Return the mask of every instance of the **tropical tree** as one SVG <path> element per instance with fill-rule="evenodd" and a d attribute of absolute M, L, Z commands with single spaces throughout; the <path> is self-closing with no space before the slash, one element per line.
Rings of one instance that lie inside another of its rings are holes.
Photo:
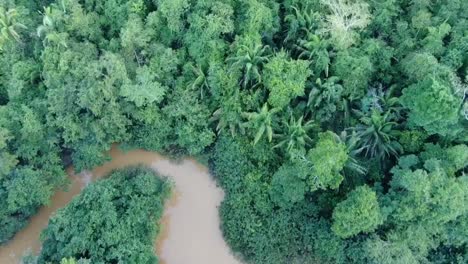
<path fill-rule="evenodd" d="M 314 148 L 310 149 L 306 156 L 300 156 L 295 157 L 299 166 L 303 167 L 304 166 L 309 167 L 308 174 L 306 181 L 311 191 L 315 191 L 319 189 L 337 189 L 340 185 L 344 178 L 341 172 L 347 163 L 348 155 L 346 145 L 341 141 L 337 135 L 330 131 L 318 134 L 318 140 Z"/>
<path fill-rule="evenodd" d="M 199 94 L 201 99 L 203 99 L 207 91 L 209 91 L 210 86 L 208 82 L 207 75 L 200 65 L 196 67 L 189 63 L 189 67 L 191 71 L 195 78 L 190 83 L 188 87 L 193 89 L 194 90 L 199 90 Z"/>
<path fill-rule="evenodd" d="M 48 7 L 44 7 L 44 11 L 42 13 L 43 16 L 42 21 L 42 25 L 39 26 L 36 31 L 37 31 L 37 35 L 40 37 L 44 35 L 45 33 L 49 32 L 53 29 L 54 25 L 52 15 L 53 17 L 52 13 L 53 9 L 49 6 Z"/>
<path fill-rule="evenodd" d="M 360 124 L 356 125 L 352 130 L 355 132 L 358 139 L 357 144 L 359 151 L 371 158 L 378 158 L 381 160 L 391 156 L 397 156 L 402 150 L 401 145 L 397 142 L 398 131 L 395 127 L 399 124 L 392 120 L 391 113 L 389 112 L 382 113 L 374 109 L 369 116 L 360 114 Z"/>
<path fill-rule="evenodd" d="M 323 37 L 318 28 L 322 20 L 320 13 L 316 11 L 319 7 L 310 2 L 298 2 L 297 4 L 290 7 L 291 11 L 285 18 L 285 20 L 289 26 L 286 37 L 284 40 L 285 44 L 291 42 L 291 47 L 292 49 L 299 59 L 305 59 L 315 61 L 312 65 L 315 74 L 317 75 L 325 71 L 325 76 L 328 76 L 330 60 L 330 55 L 328 52 L 329 43 Z"/>
<path fill-rule="evenodd" d="M 262 108 L 257 111 L 259 112 L 251 112 L 243 113 L 243 117 L 247 118 L 246 126 L 256 131 L 253 143 L 255 145 L 265 134 L 269 142 L 271 142 L 273 137 L 274 115 L 280 110 L 276 108 L 269 109 L 268 105 L 269 104 L 265 103 Z"/>
<path fill-rule="evenodd" d="M 173 32 L 180 32 L 185 25 L 186 21 L 184 21 L 183 16 L 189 9 L 190 5 L 190 1 L 186 0 L 159 0 L 158 3 L 158 10 L 160 10 L 161 15 L 165 20 L 168 29 Z"/>
<path fill-rule="evenodd" d="M 267 45 L 264 46 L 258 43 L 254 44 L 253 43 L 248 45 L 241 45 L 237 52 L 236 56 L 228 58 L 227 61 L 233 64 L 230 66 L 236 69 L 241 69 L 244 73 L 243 77 L 241 82 L 244 88 L 254 81 L 258 83 L 257 84 L 262 82 L 261 69 L 264 63 L 268 62 L 268 56 L 269 46 Z"/>
<path fill-rule="evenodd" d="M 270 191 L 270 196 L 273 201 L 277 204 L 283 207 L 291 207 L 295 203 L 299 202 L 303 200 L 307 189 L 305 182 L 302 178 L 300 168 L 294 164 L 286 163 L 279 168 L 274 174 L 272 178 L 272 187 Z"/>
<path fill-rule="evenodd" d="M 327 49 L 329 45 L 327 41 L 323 38 L 318 30 L 318 25 L 320 25 L 322 19 L 320 13 L 316 11 L 318 8 L 309 2 L 302 3 L 300 2 L 295 5 L 290 7 L 291 11 L 285 18 L 285 20 L 289 25 L 288 31 L 284 41 L 285 43 L 292 42 L 291 45 L 299 59 L 305 59 L 315 61 L 312 65 L 315 74 L 317 75 L 323 72 L 328 77 L 330 60 L 330 55 Z"/>
<path fill-rule="evenodd" d="M 275 54 L 275 56 L 264 66 L 264 86 L 270 91 L 268 101 L 273 107 L 282 108 L 288 105 L 290 101 L 298 96 L 303 96 L 307 79 L 313 73 L 309 68 L 310 62 L 303 60 L 293 60 L 286 51 L 283 50 Z"/>
<path fill-rule="evenodd" d="M 360 49 L 351 48 L 344 51 L 337 52 L 331 68 L 333 75 L 338 77 L 342 82 L 344 90 L 344 95 L 351 101 L 363 98 L 367 91 L 372 77 L 375 70 L 369 55 L 364 54 Z"/>
<path fill-rule="evenodd" d="M 451 79 L 451 84 L 453 88 L 454 92 L 454 94 L 458 97 L 462 99 L 463 105 L 462 105 L 460 113 L 462 117 L 466 120 L 468 120 L 468 99 L 467 101 L 468 95 L 468 76 L 465 77 L 465 81 L 463 81 L 457 76 L 452 74 Z"/>
<path fill-rule="evenodd" d="M 231 134 L 233 136 L 240 132 L 242 135 L 245 133 L 244 118 L 242 114 L 244 106 L 243 94 L 239 88 L 238 81 L 240 77 L 240 72 L 233 72 L 228 70 L 228 65 L 220 64 L 210 66 L 209 81 L 212 98 L 209 99 L 216 100 L 216 109 L 213 113 L 209 121 L 215 123 L 215 128 L 217 131 L 218 135 L 227 129 Z"/>
<path fill-rule="evenodd" d="M 463 104 L 462 98 L 456 95 L 449 82 L 433 77 L 428 77 L 424 80 L 403 89 L 402 104 L 409 109 L 409 114 L 408 123 L 412 126 L 422 127 L 430 134 L 438 134 L 442 136 L 455 135 L 463 129 L 459 123 L 461 109 Z"/>
<path fill-rule="evenodd" d="M 313 72 L 318 75 L 324 72 L 327 78 L 329 74 L 329 67 L 331 62 L 330 55 L 327 49 L 329 45 L 327 41 L 323 40 L 320 36 L 316 34 L 308 33 L 305 39 L 299 39 L 294 46 L 298 54 L 298 58 L 301 59 L 313 60 L 314 62 L 313 66 L 315 71 Z"/>
<path fill-rule="evenodd" d="M 126 100 L 134 103 L 137 107 L 141 107 L 153 104 L 153 105 L 162 101 L 167 91 L 167 87 L 156 81 L 154 75 L 152 75 L 148 67 L 144 66 L 136 69 L 135 83 L 128 83 L 121 86 L 120 95 L 126 98 Z"/>
<path fill-rule="evenodd" d="M 370 114 L 374 110 L 381 112 L 390 112 L 393 119 L 397 122 L 401 121 L 403 108 L 401 105 L 400 99 L 394 95 L 395 91 L 397 87 L 396 85 L 391 86 L 386 89 L 381 85 L 379 85 L 375 88 L 368 89 L 367 95 L 361 99 L 361 110 L 354 113 L 365 113 Z"/>
<path fill-rule="evenodd" d="M 329 32 L 333 43 L 338 49 L 345 49 L 353 44 L 356 40 L 356 30 L 365 28 L 370 22 L 371 18 L 368 6 L 369 5 L 362 1 L 342 0 L 322 0 L 321 3 L 328 7 L 331 13 L 326 16 L 327 25 L 324 29 L 325 32 Z"/>
<path fill-rule="evenodd" d="M 18 42 L 21 42 L 21 38 L 18 32 L 19 29 L 26 29 L 27 27 L 23 24 L 17 21 L 18 13 L 16 9 L 10 9 L 6 10 L 4 7 L 0 7 L 0 26 L 1 38 L 6 39 L 6 40 L 13 39 Z"/>
<path fill-rule="evenodd" d="M 77 261 L 73 258 L 63 258 L 60 262 L 60 264 L 77 264 Z"/>
<path fill-rule="evenodd" d="M 219 134 L 226 129 L 230 131 L 232 136 L 236 135 L 239 131 L 242 135 L 245 134 L 245 124 L 243 118 L 241 101 L 240 97 L 239 90 L 231 90 L 231 93 L 223 97 L 220 107 L 214 112 L 209 122 L 217 122 L 216 130 Z"/>
<path fill-rule="evenodd" d="M 132 167 L 121 170 L 113 171 L 107 178 L 89 185 L 71 202 L 65 207 L 58 211 L 56 215 L 50 219 L 49 224 L 46 229 L 42 232 L 41 237 L 43 244 L 38 263 L 58 263 L 65 257 L 72 257 L 76 259 L 87 258 L 90 263 L 158 263 L 158 258 L 154 255 L 153 243 L 154 237 L 160 229 L 155 223 L 162 215 L 164 202 L 170 194 L 171 186 L 169 182 L 161 178 L 148 168 L 138 167 Z M 79 218 L 84 221 L 79 222 L 72 220 Z M 130 197 L 139 197 L 134 200 Z M 145 218 L 149 221 L 140 221 Z M 122 246 L 115 247 L 116 243 Z"/>
<path fill-rule="evenodd" d="M 312 138 L 308 134 L 316 125 L 310 120 L 304 123 L 302 115 L 298 120 L 292 114 L 289 121 L 290 122 L 283 121 L 283 132 L 279 136 L 279 143 L 274 146 L 276 148 L 280 147 L 285 149 L 287 153 L 291 152 L 294 148 L 296 150 L 303 149 L 312 143 Z"/>
<path fill-rule="evenodd" d="M 310 2 L 300 2 L 294 5 L 289 8 L 290 12 L 285 16 L 285 20 L 289 25 L 284 42 L 300 40 L 312 33 L 317 29 L 317 25 L 321 18 L 320 13 L 316 12 L 314 8 Z"/>
<path fill-rule="evenodd" d="M 362 175 L 366 174 L 367 170 L 364 166 L 361 165 L 357 157 L 361 150 L 359 149 L 358 148 L 357 144 L 359 140 L 358 135 L 357 137 L 356 132 L 352 132 L 349 136 L 345 129 L 339 136 L 340 141 L 345 145 L 347 150 L 348 156 L 348 158 L 345 164 L 345 169 L 352 171 Z M 345 174 L 346 174 L 346 170 L 345 170 Z"/>
<path fill-rule="evenodd" d="M 237 7 L 235 10 L 239 15 L 236 25 L 239 35 L 250 36 L 261 38 L 267 43 L 273 43 L 273 39 L 274 35 L 280 28 L 278 19 L 279 15 L 279 3 L 270 1 L 265 1 L 254 0 L 250 1 L 241 1 L 236 3 Z"/>
<path fill-rule="evenodd" d="M 352 131 L 348 140 L 353 143 L 353 153 L 358 154 L 364 154 L 364 156 L 371 158 L 376 158 L 383 160 L 391 156 L 397 156 L 404 151 L 398 140 L 400 133 L 398 127 L 402 119 L 402 108 L 399 99 L 393 96 L 396 86 L 392 86 L 385 90 L 381 85 L 376 88 L 369 88 L 366 96 L 362 99 L 360 109 L 352 109 L 353 112 L 358 119 L 358 123 L 353 128 L 347 129 Z"/>
<path fill-rule="evenodd" d="M 347 198 L 336 206 L 333 212 L 333 222 L 332 229 L 334 233 L 343 238 L 347 238 L 362 232 L 373 232 L 377 227 L 383 223 L 383 217 L 381 213 L 376 193 L 366 185 L 357 188 L 348 194 Z"/>
<path fill-rule="evenodd" d="M 49 43 L 56 44 L 66 48 L 68 47 L 67 42 L 68 34 L 63 32 L 57 32 L 55 26 L 56 21 L 54 21 L 54 17 L 59 17 L 62 10 L 57 9 L 50 6 L 44 7 L 44 11 L 41 14 L 43 15 L 42 24 L 37 28 L 36 32 L 38 37 L 43 38 L 44 44 L 45 45 Z"/>
<path fill-rule="evenodd" d="M 334 76 L 324 79 L 318 78 L 312 86 L 308 95 L 306 114 L 314 116 L 313 117 L 317 120 L 324 122 L 328 121 L 332 119 L 336 112 L 342 109 L 344 105 L 344 101 L 343 96 L 344 90 L 343 86 L 339 82 L 339 77 Z"/>

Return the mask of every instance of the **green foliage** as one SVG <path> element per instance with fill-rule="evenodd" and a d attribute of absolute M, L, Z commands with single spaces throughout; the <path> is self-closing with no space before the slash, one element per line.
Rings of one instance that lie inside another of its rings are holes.
<path fill-rule="evenodd" d="M 343 81 L 344 93 L 349 99 L 354 100 L 363 96 L 368 85 L 370 79 L 373 72 L 373 66 L 371 62 L 369 57 L 357 54 L 350 53 L 346 51 L 337 53 L 336 61 L 332 67 L 332 71 Z"/>
<path fill-rule="evenodd" d="M 246 155 L 249 153 L 249 143 L 236 137 L 232 138 L 226 135 L 221 135 L 218 139 L 215 145 L 212 157 L 214 172 L 223 188 L 229 190 L 235 186 L 237 187 L 240 183 L 242 178 L 250 171 L 254 169 L 254 164 L 248 159 L 250 155 Z"/>
<path fill-rule="evenodd" d="M 244 88 L 253 81 L 260 83 L 262 82 L 261 69 L 264 63 L 268 61 L 268 56 L 264 53 L 266 53 L 269 47 L 267 46 L 263 46 L 260 44 L 251 42 L 246 45 L 242 43 L 238 48 L 236 56 L 231 58 L 228 58 L 227 62 L 232 62 L 232 67 L 235 69 L 239 69 L 244 72 L 244 76 L 242 82 Z"/>
<path fill-rule="evenodd" d="M 280 136 L 280 142 L 274 147 L 281 147 L 285 148 L 287 153 L 291 153 L 294 150 L 305 150 L 305 147 L 311 144 L 312 140 L 310 136 L 308 135 L 311 129 L 313 129 L 315 126 L 312 121 L 308 121 L 303 124 L 303 116 L 296 120 L 294 116 L 291 115 L 291 117 L 288 123 L 284 122 L 283 126 L 284 132 Z"/>
<path fill-rule="evenodd" d="M 431 144 L 426 144 L 424 147 L 424 151 L 419 154 L 423 162 L 428 161 L 432 159 L 437 159 L 440 163 L 439 165 L 443 167 L 444 171 L 449 175 L 454 175 L 461 170 L 467 167 L 468 157 L 467 150 L 467 145 L 465 144 L 454 145 L 450 147 L 443 148 L 439 145 Z"/>
<path fill-rule="evenodd" d="M 46 61 L 44 67 L 45 83 L 48 87 L 47 93 L 48 103 L 48 117 L 52 126 L 63 131 L 62 136 L 66 146 L 72 148 L 89 145 L 88 150 L 96 150 L 95 156 L 99 156 L 103 150 L 109 147 L 111 143 L 122 140 L 126 137 L 125 128 L 130 122 L 119 105 L 119 100 L 120 87 L 128 82 L 127 74 L 122 59 L 117 55 L 109 53 L 98 58 L 96 48 L 91 44 L 84 44 L 78 43 L 75 49 L 64 51 L 59 57 L 54 48 L 46 48 L 43 56 Z M 102 159 L 91 164 L 85 163 L 77 169 L 90 167 L 104 161 Z M 66 71 L 67 67 L 73 67 L 74 71 Z M 68 80 L 63 84 L 64 79 Z"/>
<path fill-rule="evenodd" d="M 140 56 L 136 52 L 147 47 L 151 39 L 151 35 L 145 27 L 141 18 L 138 16 L 131 15 L 124 28 L 123 27 L 120 34 L 121 36 L 121 44 L 123 48 L 127 49 L 135 56 L 138 61 Z"/>
<path fill-rule="evenodd" d="M 170 184 L 165 180 L 160 179 L 150 169 L 135 167 L 113 172 L 108 178 L 90 185 L 77 197 L 69 204 L 58 212 L 50 221 L 48 226 L 41 235 L 43 242 L 43 248 L 41 252 L 39 262 L 49 261 L 58 262 L 67 256 L 72 256 L 76 259 L 87 258 L 93 263 L 127 262 L 132 263 L 156 263 L 158 258 L 154 255 L 153 240 L 159 229 L 155 224 L 162 215 L 165 199 L 169 196 Z M 139 197 L 133 200 L 132 197 Z"/>
<path fill-rule="evenodd" d="M 0 196 L 1 200 L 0 205 L 0 223 L 3 225 L 0 233 L 0 242 L 5 242 L 9 239 L 21 228 L 26 224 L 29 217 L 36 213 L 38 207 L 47 204 L 52 193 L 53 185 L 48 182 L 46 177 L 40 173 L 42 172 L 29 167 L 17 167 L 5 178 L 1 179 L 2 185 L 0 189 Z"/>
<path fill-rule="evenodd" d="M 221 38 L 223 35 L 232 33 L 234 30 L 233 16 L 234 12 L 232 7 L 230 4 L 217 1 L 202 1 L 197 3 L 195 10 L 196 10 L 189 15 L 187 20 L 190 25 L 187 32 L 184 37 L 184 42 L 187 47 L 189 55 L 195 60 L 196 64 L 206 67 L 212 61 L 218 61 L 223 60 L 225 51 L 227 48 L 227 43 Z"/>
<path fill-rule="evenodd" d="M 309 62 L 302 60 L 291 60 L 283 50 L 282 52 L 278 53 L 265 65 L 264 75 L 264 84 L 270 92 L 268 102 L 274 107 L 279 108 L 283 108 L 295 97 L 304 95 L 305 83 L 307 79 L 311 74 L 311 72 L 308 68 Z"/>
<path fill-rule="evenodd" d="M 91 0 L 81 1 L 59 0 L 3 0 L 0 9 L 0 222 L 0 242 L 7 242 L 65 181 L 64 167 L 72 163 L 77 170 L 89 169 L 109 159 L 106 153 L 114 143 L 172 154 L 209 156 L 213 174 L 225 191 L 226 197 L 220 208 L 221 226 L 229 245 L 250 263 L 466 263 L 468 259 L 466 193 L 468 90 L 467 1 L 347 0 L 202 0 Z M 55 262 L 86 258 L 81 246 L 94 246 L 99 242 L 98 237 L 71 228 L 57 231 L 74 231 L 78 239 L 90 235 L 85 245 L 72 240 L 48 240 L 43 255 Z M 141 255 L 152 263 L 149 239 L 143 246 L 135 242 L 126 248 L 108 247 L 118 251 L 118 255 L 98 253 L 110 259 L 90 262 L 118 262 L 120 257 Z M 75 209 L 83 215 L 92 215 L 94 223 L 110 218 L 113 211 L 93 207 L 90 202 L 79 205 L 73 202 L 61 217 L 74 216 Z M 112 233 L 114 242 L 124 246 L 152 235 L 146 231 L 137 239 L 130 234 L 125 239 Z M 93 195 L 93 201 L 109 204 L 110 190 Z M 55 227 L 71 220 L 58 217 Z M 139 223 L 130 213 L 128 223 Z M 125 186 L 132 188 L 131 179 L 125 179 Z M 125 196 L 122 204 L 136 201 Z M 85 205 L 98 213 L 89 212 Z"/>
<path fill-rule="evenodd" d="M 304 177 L 294 164 L 288 164 L 282 166 L 273 176 L 272 180 L 271 199 L 280 205 L 285 207 L 290 206 L 294 204 L 303 200 L 306 192 L 306 185 L 303 179 Z"/>
<path fill-rule="evenodd" d="M 280 4 L 273 1 L 266 1 L 258 0 L 246 1 L 242 0 L 238 1 L 241 9 L 237 18 L 239 23 L 238 22 L 238 27 L 241 34 L 256 35 L 261 35 L 267 39 L 271 39 L 275 33 L 279 30 L 279 8 Z"/>
<path fill-rule="evenodd" d="M 240 71 L 235 71 L 229 70 L 229 66 L 221 64 L 215 64 L 210 67 L 208 79 L 212 97 L 215 105 L 212 119 L 210 121 L 217 123 L 216 130 L 220 134 L 227 129 L 232 135 L 239 133 L 244 134 L 244 130 L 242 124 L 243 122 L 242 111 L 249 102 L 246 97 L 249 96 L 249 92 L 240 90 L 238 81 L 241 75 Z"/>
<path fill-rule="evenodd" d="M 159 82 L 155 81 L 148 67 L 144 67 L 136 69 L 136 83 L 132 84 L 122 85 L 121 90 L 121 95 L 131 102 L 135 103 L 136 106 L 139 107 L 161 102 L 163 99 L 167 89 L 167 87 L 162 86 Z"/>
<path fill-rule="evenodd" d="M 177 33 L 183 30 L 186 23 L 183 19 L 183 17 L 187 11 L 189 9 L 190 5 L 189 1 L 185 0 L 175 0 L 177 1 L 169 0 L 159 0 L 157 1 L 159 12 L 161 12 L 162 16 L 167 22 L 167 26 L 169 30 Z"/>
<path fill-rule="evenodd" d="M 36 112 L 25 104 L 16 104 L 11 101 L 8 105 L 0 106 L 0 222 L 2 227 L 0 231 L 0 243 L 6 242 L 20 229 L 26 225 L 28 220 L 37 210 L 40 206 L 48 204 L 50 196 L 55 188 L 63 184 L 65 180 L 65 176 L 59 155 L 59 150 L 55 136 L 48 134 L 44 118 L 37 108 Z"/>
<path fill-rule="evenodd" d="M 52 190 L 43 177 L 41 177 L 40 173 L 30 168 L 19 168 L 13 172 L 12 179 L 5 184 L 6 191 L 8 192 L 8 197 L 6 201 L 8 205 L 7 210 L 9 211 L 13 211 L 18 208 L 35 208 L 41 205 L 48 203 L 48 199 L 52 193 Z"/>
<path fill-rule="evenodd" d="M 242 114 L 248 119 L 246 126 L 254 130 L 255 132 L 255 136 L 253 142 L 254 145 L 258 143 L 261 138 L 266 135 L 268 142 L 272 141 L 273 134 L 274 118 L 274 114 L 280 110 L 275 108 L 271 109 L 270 110 L 266 102 L 261 109 L 257 112 L 247 113 Z"/>
<path fill-rule="evenodd" d="M 195 80 L 188 86 L 193 90 L 199 90 L 200 92 L 200 98 L 203 99 L 204 95 L 209 88 L 210 88 L 208 82 L 207 75 L 204 70 L 199 67 L 195 67 L 191 65 L 188 66 L 191 67 L 192 73 L 194 74 Z"/>
<path fill-rule="evenodd" d="M 310 91 L 308 97 L 307 105 L 309 108 L 311 113 L 315 118 L 317 120 L 321 120 L 322 122 L 326 122 L 331 120 L 342 106 L 343 102 L 342 96 L 344 91 L 343 86 L 338 83 L 339 79 L 335 76 L 334 76 L 327 79 L 323 82 L 320 78 L 316 80 L 315 84 Z"/>
<path fill-rule="evenodd" d="M 67 259 L 65 258 L 61 260 L 60 263 L 61 264 L 76 264 L 76 260 L 72 258 Z"/>
<path fill-rule="evenodd" d="M 323 0 L 320 2 L 330 10 L 330 15 L 326 16 L 327 25 L 326 26 L 325 31 L 330 33 L 332 42 L 339 49 L 345 49 L 352 45 L 357 39 L 355 29 L 363 29 L 370 23 L 370 16 L 368 6 L 365 2 L 344 0 Z"/>
<path fill-rule="evenodd" d="M 443 54 L 444 50 L 445 50 L 443 40 L 450 32 L 452 27 L 448 24 L 444 22 L 438 27 L 429 27 L 427 36 L 422 40 L 423 50 L 437 56 Z"/>
<path fill-rule="evenodd" d="M 348 159 L 348 154 L 346 146 L 340 141 L 337 135 L 331 132 L 328 132 L 319 134 L 316 146 L 307 153 L 307 162 L 310 162 L 313 167 L 309 177 L 307 180 L 308 185 L 312 191 L 319 189 L 329 188 L 334 189 L 338 188 L 343 179 L 343 175 L 341 173 Z"/>
<path fill-rule="evenodd" d="M 360 186 L 350 192 L 345 200 L 341 202 L 334 208 L 333 215 L 333 223 L 332 230 L 339 236 L 343 238 L 347 238 L 358 234 L 362 232 L 367 233 L 374 231 L 377 227 L 383 223 L 383 218 L 379 206 L 376 193 L 372 189 L 367 186 Z"/>
<path fill-rule="evenodd" d="M 462 102 L 461 98 L 455 96 L 449 84 L 444 81 L 429 77 L 416 84 L 410 86 L 403 91 L 402 102 L 409 110 L 409 120 L 410 125 L 423 127 L 429 134 L 439 134 L 443 136 L 453 135 L 460 131 L 458 124 L 460 107 Z M 431 106 L 438 106 L 434 108 Z"/>
<path fill-rule="evenodd" d="M 1 44 L 8 40 L 13 39 L 18 42 L 21 42 L 21 38 L 18 32 L 19 29 L 26 29 L 27 27 L 23 24 L 17 21 L 18 12 L 14 9 L 5 10 L 4 6 L 0 7 L 0 26 L 1 24 L 0 30 L 1 34 L 0 39 L 0 51 L 2 47 Z"/>
<path fill-rule="evenodd" d="M 466 201 L 466 184 L 463 178 L 455 178 L 447 177 L 444 172 L 439 169 L 429 173 L 421 169 L 413 171 L 404 170 L 402 171 L 395 171 L 396 175 L 392 181 L 392 188 L 396 192 L 391 194 L 395 196 L 394 204 L 395 210 L 391 216 L 391 221 L 396 221 L 401 224 L 405 222 L 409 223 L 413 222 L 423 224 L 427 227 L 435 227 L 440 224 L 448 222 L 466 213 L 463 205 Z M 405 190 L 405 195 L 399 195 L 397 194 Z M 428 161 L 425 166 L 429 166 Z"/>
<path fill-rule="evenodd" d="M 414 53 L 408 55 L 402 62 L 401 64 L 403 72 L 407 75 L 409 79 L 414 81 L 421 80 L 425 80 L 427 76 L 431 76 L 435 74 L 440 69 L 440 65 L 437 60 L 437 58 L 430 54 L 426 53 Z"/>
<path fill-rule="evenodd" d="M 168 145 L 174 144 L 183 149 L 190 154 L 197 154 L 202 152 L 204 148 L 211 144 L 214 140 L 215 133 L 209 128 L 209 124 L 206 120 L 210 119 L 211 114 L 208 108 L 198 100 L 198 93 L 199 92 L 187 89 L 183 86 L 177 86 L 172 92 L 168 100 L 169 103 L 162 109 L 162 113 L 169 119 L 163 120 L 171 122 L 170 127 L 173 132 L 170 135 Z M 162 125 L 168 125 L 163 123 Z"/>
<path fill-rule="evenodd" d="M 404 130 L 399 136 L 399 142 L 401 146 L 403 146 L 404 150 L 408 153 L 417 152 L 421 149 L 424 143 L 424 142 L 427 138 L 427 134 L 419 130 Z"/>
<path fill-rule="evenodd" d="M 357 147 L 359 148 L 359 152 L 363 152 L 372 158 L 376 157 L 382 160 L 390 156 L 397 156 L 401 150 L 401 146 L 396 140 L 398 133 L 394 127 L 398 123 L 391 121 L 390 112 L 383 113 L 373 110 L 370 116 L 363 116 L 360 118 L 360 122 L 355 128 L 356 135 L 358 139 Z"/>

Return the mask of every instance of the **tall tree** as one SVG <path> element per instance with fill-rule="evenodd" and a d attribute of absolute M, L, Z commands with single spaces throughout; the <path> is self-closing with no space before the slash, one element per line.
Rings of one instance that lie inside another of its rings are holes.
<path fill-rule="evenodd" d="M 280 53 L 275 54 L 265 66 L 264 73 L 264 84 L 270 92 L 268 101 L 274 108 L 283 108 L 288 105 L 290 101 L 298 96 L 304 95 L 305 84 L 308 78 L 312 73 L 309 69 L 309 62 L 304 60 L 292 60 L 285 51 L 278 52 Z"/>
<path fill-rule="evenodd" d="M 269 109 L 268 105 L 266 102 L 258 112 L 254 112 L 242 113 L 247 119 L 246 126 L 254 130 L 255 136 L 253 142 L 254 145 L 258 143 L 261 138 L 265 135 L 270 143 L 273 137 L 273 128 L 276 124 L 275 123 L 275 114 L 280 110 L 275 108 Z"/>
<path fill-rule="evenodd" d="M 332 230 L 339 236 L 343 238 L 347 238 L 362 232 L 373 232 L 377 227 L 383 223 L 383 218 L 380 211 L 379 204 L 377 200 L 377 196 L 375 192 L 366 185 L 358 187 L 348 194 L 345 200 L 341 202 L 334 208 L 333 215 L 333 221 Z"/>
<path fill-rule="evenodd" d="M 0 8 L 0 23 L 1 27 L 0 28 L 1 36 L 0 41 L 4 41 L 6 40 L 13 39 L 18 42 L 21 42 L 21 38 L 19 32 L 20 29 L 26 29 L 27 27 L 23 24 L 18 21 L 17 20 L 18 13 L 16 9 L 10 9 L 6 10 L 3 6 L 1 7 Z"/>

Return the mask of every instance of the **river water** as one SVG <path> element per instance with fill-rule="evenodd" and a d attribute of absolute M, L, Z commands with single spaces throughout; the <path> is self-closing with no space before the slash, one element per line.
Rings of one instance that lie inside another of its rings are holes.
<path fill-rule="evenodd" d="M 30 250 L 34 253 L 38 253 L 41 246 L 39 238 L 41 230 L 45 228 L 51 215 L 58 209 L 63 207 L 89 183 L 107 175 L 112 170 L 132 165 L 142 164 L 151 167 L 162 175 L 166 176 L 175 183 L 175 189 L 172 198 L 167 202 L 163 217 L 161 221 L 162 229 L 160 235 L 155 240 L 155 252 L 159 256 L 161 264 L 241 264 L 233 256 L 223 238 L 220 228 L 220 221 L 218 213 L 218 208 L 224 196 L 222 189 L 216 186 L 206 167 L 202 166 L 192 159 L 186 159 L 177 164 L 156 153 L 139 150 L 134 150 L 124 153 L 114 146 L 110 152 L 112 160 L 90 171 L 74 174 L 72 167 L 67 170 L 71 180 L 71 184 L 68 192 L 60 191 L 56 192 L 51 199 L 50 205 L 42 207 L 37 214 L 33 216 L 27 227 L 22 230 L 8 243 L 0 248 L 0 263 L 18 263 L 26 250 Z"/>

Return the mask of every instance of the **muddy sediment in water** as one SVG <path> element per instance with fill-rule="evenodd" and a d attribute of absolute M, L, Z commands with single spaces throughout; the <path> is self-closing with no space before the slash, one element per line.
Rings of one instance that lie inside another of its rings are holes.
<path fill-rule="evenodd" d="M 66 170 L 70 176 L 71 184 L 68 192 L 61 191 L 54 193 L 49 206 L 42 207 L 36 215 L 32 217 L 30 223 L 22 230 L 8 243 L 0 247 L 0 263 L 18 263 L 25 252 L 29 249 L 34 253 L 38 253 L 41 245 L 39 238 L 40 233 L 47 225 L 49 218 L 54 214 L 56 210 L 63 207 L 89 183 L 105 176 L 112 170 L 140 164 L 148 166 L 157 171 L 161 176 L 166 176 L 174 182 L 174 188 L 172 197 L 167 203 L 161 222 L 161 233 L 155 240 L 155 250 L 162 264 L 236 264 L 241 263 L 232 256 L 229 248 L 223 239 L 220 229 L 220 221 L 218 213 L 218 208 L 224 196 L 223 191 L 217 186 L 205 167 L 200 165 L 192 159 L 186 159 L 178 163 L 174 163 L 159 154 L 140 150 L 134 150 L 127 152 L 120 151 L 117 147 L 113 147 L 110 153 L 112 160 L 95 169 L 77 174 L 73 174 L 73 167 Z"/>

